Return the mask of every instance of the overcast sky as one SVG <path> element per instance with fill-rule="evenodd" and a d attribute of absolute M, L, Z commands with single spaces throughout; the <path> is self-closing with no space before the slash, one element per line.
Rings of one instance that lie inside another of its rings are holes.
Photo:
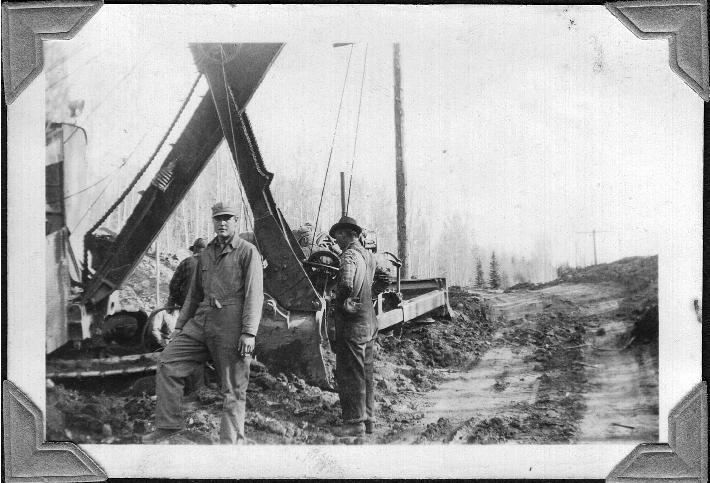
<path fill-rule="evenodd" d="M 480 244 L 524 256 L 542 239 L 547 239 L 555 262 L 591 262 L 591 236 L 580 232 L 598 230 L 599 261 L 658 253 L 658 236 L 664 236 L 664 217 L 673 201 L 672 170 L 701 167 L 702 100 L 669 69 L 666 40 L 638 40 L 602 6 L 503 6 L 366 8 L 260 7 L 104 5 L 68 46 L 71 95 L 87 102 L 79 123 L 89 131 L 89 183 L 118 166 L 121 158 L 134 151 L 127 169 L 137 171 L 163 135 L 196 75 L 187 41 L 287 41 L 284 48 L 248 108 L 264 160 L 275 175 L 297 169 L 309 170 L 320 183 L 325 170 L 349 57 L 340 123 L 333 148 L 330 190 L 335 194 L 338 171 L 349 171 L 353 158 L 361 78 L 365 72 L 353 176 L 381 178 L 385 192 L 353 193 L 353 197 L 384 196 L 394 205 L 394 139 L 392 93 L 392 37 L 401 40 L 406 164 L 410 210 L 428 219 L 435 233 L 451 213 L 459 213 Z M 332 48 L 332 41 L 359 41 L 352 47 Z M 368 213 L 358 213 L 354 199 L 352 213 L 366 224 Z"/>

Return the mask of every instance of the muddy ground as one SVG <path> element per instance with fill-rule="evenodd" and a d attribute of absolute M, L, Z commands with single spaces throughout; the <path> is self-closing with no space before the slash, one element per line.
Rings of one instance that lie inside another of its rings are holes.
<path fill-rule="evenodd" d="M 374 434 L 367 437 L 367 442 L 383 442 L 395 440 L 398 434 L 414 425 L 424 414 L 418 411 L 422 394 L 436 389 L 442 370 L 454 368 L 465 370 L 474 366 L 489 347 L 494 325 L 480 299 L 463 291 L 451 291 L 451 302 L 457 307 L 451 319 L 426 317 L 378 334 L 375 366 L 376 403 L 378 407 L 378 420 Z M 60 381 L 55 385 L 50 380 L 47 396 L 48 439 L 92 443 L 137 443 L 143 433 L 153 429 L 152 420 L 155 403 L 155 383 L 153 375 L 140 378 L 122 376 L 103 381 Z M 251 442 L 267 444 L 291 444 L 358 443 L 366 441 L 335 438 L 330 430 L 340 424 L 340 407 L 337 394 L 310 385 L 294 374 L 272 373 L 262 363 L 254 362 L 247 397 L 246 429 Z M 197 401 L 191 403 L 184 413 L 187 430 L 168 441 L 175 444 L 216 442 L 218 438 L 219 417 L 221 399 L 214 382 L 197 393 Z"/>
<path fill-rule="evenodd" d="M 254 362 L 247 397 L 246 431 L 250 442 L 262 444 L 454 443 L 565 443 L 622 439 L 644 441 L 657 440 L 657 337 L 657 299 L 655 293 L 655 259 L 641 258 L 591 274 L 588 269 L 565 274 L 565 278 L 542 286 L 521 287 L 507 292 L 456 288 L 450 290 L 453 318 L 424 317 L 378 335 L 376 361 L 376 400 L 378 421 L 374 434 L 362 439 L 336 438 L 330 430 L 341 423 L 338 394 L 314 387 L 291 373 L 273 373 L 261 363 Z M 49 440 L 70 440 L 82 443 L 137 443 L 143 433 L 151 430 L 155 398 L 154 376 L 124 377 L 95 382 L 65 383 L 48 381 L 47 404 L 47 435 Z M 166 442 L 174 444 L 207 444 L 217 442 L 221 400 L 215 384 L 207 384 L 184 410 L 186 430 Z M 624 280 L 617 272 L 638 274 Z"/>

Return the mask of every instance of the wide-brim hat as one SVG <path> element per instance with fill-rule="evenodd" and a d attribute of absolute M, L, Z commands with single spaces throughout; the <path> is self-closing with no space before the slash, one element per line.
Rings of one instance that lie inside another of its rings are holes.
<path fill-rule="evenodd" d="M 195 240 L 192 246 L 188 247 L 190 251 L 194 252 L 198 249 L 203 249 L 206 247 L 206 243 L 204 239 L 200 237 Z"/>
<path fill-rule="evenodd" d="M 355 230 L 359 236 L 362 232 L 362 229 L 357 223 L 355 219 L 344 215 L 341 219 L 330 228 L 329 233 L 330 237 L 334 237 L 337 230 L 345 228 Z"/>
<path fill-rule="evenodd" d="M 229 205 L 222 202 L 219 202 L 212 206 L 212 217 L 228 214 L 236 217 L 238 214 L 237 210 L 232 206 Z"/>

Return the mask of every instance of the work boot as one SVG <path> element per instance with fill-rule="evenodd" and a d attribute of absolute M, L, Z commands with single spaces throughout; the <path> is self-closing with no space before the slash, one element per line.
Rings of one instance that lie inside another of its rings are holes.
<path fill-rule="evenodd" d="M 332 430 L 333 434 L 339 437 L 360 437 L 364 436 L 365 432 L 365 425 L 362 421 L 357 423 L 344 423 L 341 427 L 337 427 Z"/>
<path fill-rule="evenodd" d="M 156 430 L 141 437 L 141 442 L 144 444 L 155 444 L 172 436 L 183 430 L 181 429 L 175 429 L 157 428 Z"/>
<path fill-rule="evenodd" d="M 368 434 L 373 434 L 374 430 L 374 421 L 368 421 L 365 421 L 365 432 Z"/>

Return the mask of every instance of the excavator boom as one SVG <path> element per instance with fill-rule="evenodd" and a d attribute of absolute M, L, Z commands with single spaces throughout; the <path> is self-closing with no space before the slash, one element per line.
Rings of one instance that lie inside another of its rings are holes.
<path fill-rule="evenodd" d="M 84 300 L 94 305 L 105 299 L 125 281 L 142 257 L 211 158 L 224 136 L 212 96 L 208 95 L 203 98 L 162 164 L 160 169 L 136 206 L 125 225 L 108 248 L 91 254 L 97 259 L 93 264 L 98 269 L 85 281 Z M 243 110 L 258 87 L 283 44 L 250 44 L 246 43 L 230 50 L 230 66 L 239 72 L 239 83 L 235 95 Z"/>

